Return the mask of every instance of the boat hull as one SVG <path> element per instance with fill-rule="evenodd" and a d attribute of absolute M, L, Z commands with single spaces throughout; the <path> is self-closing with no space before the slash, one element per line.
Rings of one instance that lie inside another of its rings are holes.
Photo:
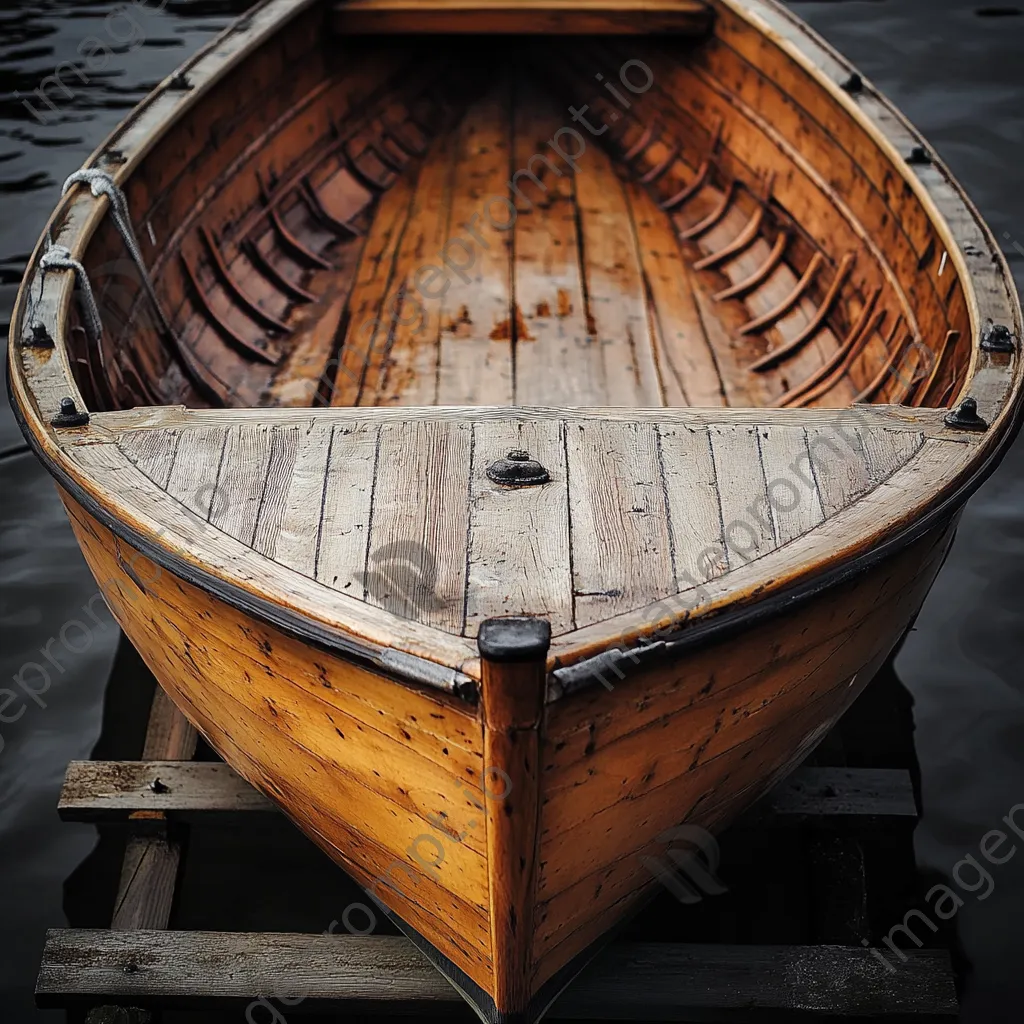
<path fill-rule="evenodd" d="M 770 620 L 662 661 L 613 675 L 543 706 L 536 726 L 518 727 L 515 708 L 494 709 L 485 699 L 478 706 L 448 694 L 411 687 L 269 626 L 148 560 L 62 491 L 74 532 L 105 598 L 126 633 L 170 697 L 228 763 L 277 803 L 300 828 L 368 891 L 370 899 L 346 913 L 345 926 L 363 932 L 382 909 L 397 921 L 489 1022 L 535 1021 L 614 930 L 661 884 L 651 866 L 678 842 L 681 823 L 716 834 L 804 758 L 858 695 L 911 625 L 949 548 L 954 524 L 947 520 L 884 560 Z"/>

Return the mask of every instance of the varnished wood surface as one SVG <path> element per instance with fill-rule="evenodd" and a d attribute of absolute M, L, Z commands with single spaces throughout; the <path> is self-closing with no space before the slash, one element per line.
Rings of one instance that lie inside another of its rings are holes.
<path fill-rule="evenodd" d="M 624 916 L 654 883 L 641 862 L 682 819 L 716 831 L 796 763 L 866 682 L 920 608 L 958 510 L 1007 440 L 1020 406 L 1020 355 L 983 351 L 978 340 L 989 321 L 1021 336 L 1020 309 L 996 242 L 941 162 L 907 163 L 922 139 L 871 85 L 844 91 L 852 68 L 772 0 L 711 0 L 715 27 L 707 38 L 529 38 L 492 51 L 467 48 L 467 38 L 345 37 L 329 3 L 267 0 L 185 68 L 191 90 L 162 85 L 92 159 L 122 183 L 172 334 L 160 334 L 135 276 L 110 269 L 125 254 L 102 201 L 74 188 L 49 225 L 91 274 L 105 321 L 99 342 L 86 341 L 68 273 L 29 271 L 12 320 L 11 389 L 29 436 L 61 483 L 77 537 L 117 617 L 175 702 L 225 759 L 502 1008 L 514 1008 Z M 546 709 L 514 738 L 493 705 L 475 639 L 485 618 L 521 612 L 550 620 Z M 705 647 L 678 646 L 578 690 L 558 683 L 564 669 L 585 673 L 611 650 L 682 637 L 701 629 Z M 477 791 L 491 755 L 523 781 L 520 825 L 480 821 Z M 552 474 L 540 489 L 506 490 L 486 477 L 486 465 L 515 448 L 527 448 Z M 945 425 L 944 411 L 970 394 L 989 428 L 970 434 Z M 92 416 L 80 429 L 49 425 L 66 397 Z M 722 639 L 715 633 L 765 603 L 779 614 Z M 512 908 L 531 921 L 529 941 L 502 928 Z M 802 604 L 787 599 L 818 581 L 828 583 Z M 894 537 L 900 542 L 883 560 L 861 563 Z M 33 322 L 47 329 L 53 347 L 32 342 Z M 568 119 L 585 103 L 593 130 Z"/>

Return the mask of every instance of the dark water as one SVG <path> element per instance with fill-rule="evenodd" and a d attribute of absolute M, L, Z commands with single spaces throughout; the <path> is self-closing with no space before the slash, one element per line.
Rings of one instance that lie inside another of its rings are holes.
<path fill-rule="evenodd" d="M 39 701 L 0 707 L 0 1020 L 11 1023 L 60 1019 L 34 1010 L 30 995 L 45 927 L 63 924 L 62 883 L 94 846 L 93 829 L 59 823 L 54 809 L 65 764 L 88 755 L 99 734 L 105 682 L 114 653 L 117 632 L 104 614 L 88 635 L 69 637 L 77 655 L 51 640 L 96 594 L 47 476 L 21 448 L 21 436 L 6 405 L 0 407 L 0 687 L 22 672 L 41 693 Z M 947 875 L 966 855 L 977 858 L 983 838 L 1024 795 L 1024 446 L 1018 443 L 997 474 L 969 505 L 954 550 L 896 667 L 916 698 L 917 748 L 922 768 L 925 813 L 915 839 L 921 868 Z M 59 194 L 60 184 L 148 89 L 223 26 L 245 3 L 213 0 L 153 0 L 122 4 L 65 0 L 0 0 L 0 323 L 6 324 L 24 262 Z M 850 0 L 797 3 L 797 10 L 852 59 L 915 121 L 967 188 L 1003 243 L 1019 282 L 1024 283 L 1024 186 L 1020 174 L 1024 135 L 1024 14 L 1004 5 L 984 7 L 959 0 Z M 991 870 L 991 882 L 968 894 L 975 877 L 961 867 L 965 903 L 955 918 L 967 961 L 964 1021 L 983 1023 L 1024 1020 L 1024 975 L 1019 965 L 1024 939 L 1024 851 Z M 21 103 L 59 63 L 86 54 L 92 62 L 82 76 L 64 71 L 71 98 L 53 90 L 56 113 L 36 104 L 49 121 L 41 125 Z"/>

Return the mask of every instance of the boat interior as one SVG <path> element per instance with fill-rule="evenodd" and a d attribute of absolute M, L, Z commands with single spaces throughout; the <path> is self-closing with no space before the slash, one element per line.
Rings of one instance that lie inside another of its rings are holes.
<path fill-rule="evenodd" d="M 883 145 L 819 81 L 723 6 L 705 31 L 651 36 L 345 36 L 342 13 L 321 5 L 294 19 L 209 88 L 202 101 L 160 135 L 125 186 L 132 219 L 168 324 L 162 327 L 111 217 L 104 217 L 83 255 L 105 328 L 95 344 L 73 311 L 69 358 L 83 397 L 91 411 L 174 405 L 203 408 L 458 406 L 842 408 L 861 402 L 941 408 L 953 403 L 970 370 L 971 330 L 962 281 L 928 212 Z M 930 155 L 916 150 L 904 157 L 925 167 Z M 864 87 L 855 75 L 845 86 L 851 97 Z"/>

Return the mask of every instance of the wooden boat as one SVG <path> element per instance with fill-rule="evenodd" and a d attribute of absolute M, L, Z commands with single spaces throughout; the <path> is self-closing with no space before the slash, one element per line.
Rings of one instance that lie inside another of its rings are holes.
<path fill-rule="evenodd" d="M 348 3 L 265 0 L 142 102 L 70 184 L 28 269 L 11 328 L 10 383 L 26 434 L 56 479 L 82 549 L 116 616 L 168 692 L 214 747 L 380 901 L 345 919 L 355 929 L 383 905 L 489 1022 L 535 1021 L 606 936 L 658 886 L 644 859 L 663 855 L 680 823 L 716 832 L 805 757 L 908 630 L 947 551 L 960 509 L 1010 444 L 1020 418 L 1020 310 L 1000 248 L 959 187 L 908 122 L 837 54 L 773 0 L 352 0 Z"/>

